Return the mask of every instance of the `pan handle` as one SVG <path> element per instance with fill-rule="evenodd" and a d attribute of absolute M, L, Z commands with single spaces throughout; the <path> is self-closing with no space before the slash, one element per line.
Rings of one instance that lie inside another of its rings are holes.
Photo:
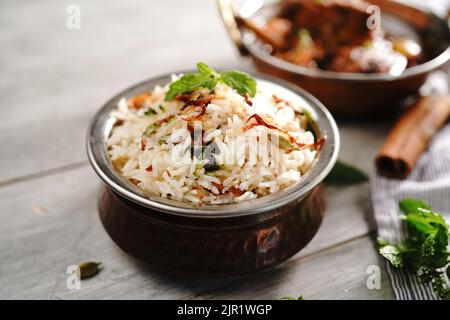
<path fill-rule="evenodd" d="M 233 8 L 232 0 L 215 0 L 218 7 L 222 20 L 225 25 L 229 35 L 231 39 L 234 43 L 238 50 L 240 54 L 244 56 L 249 54 L 243 43 L 242 38 L 242 34 L 240 30 L 239 31 L 238 19 Z"/>

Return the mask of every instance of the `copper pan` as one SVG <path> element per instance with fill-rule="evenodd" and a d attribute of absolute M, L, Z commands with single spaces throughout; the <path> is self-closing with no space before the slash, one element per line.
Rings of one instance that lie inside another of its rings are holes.
<path fill-rule="evenodd" d="M 253 33 L 237 22 L 245 10 L 246 19 L 268 19 L 276 15 L 279 11 L 283 1 L 268 3 L 258 6 L 263 1 L 253 0 L 242 1 L 241 6 L 237 6 L 232 0 L 217 0 L 222 17 L 231 38 L 243 56 L 247 55 L 251 57 L 257 69 L 261 71 L 289 81 L 303 88 L 311 93 L 324 103 L 335 116 L 367 117 L 395 110 L 406 98 L 416 94 L 430 72 L 447 67 L 450 56 L 450 31 L 448 22 L 428 10 L 412 6 L 400 1 L 378 0 L 370 0 L 371 4 L 377 5 L 381 8 L 382 28 L 393 35 L 408 35 L 420 40 L 428 57 L 427 61 L 419 65 L 406 69 L 402 74 L 395 76 L 387 74 L 344 73 L 309 69 L 292 64 L 270 55 L 264 48 L 264 44 L 253 35 Z"/>
<path fill-rule="evenodd" d="M 256 76 L 257 81 L 273 87 L 280 87 L 296 95 L 309 107 L 317 122 L 321 135 L 327 139 L 317 156 L 315 164 L 300 182 L 267 196 L 232 204 L 210 205 L 197 205 L 146 194 L 117 172 L 111 162 L 106 142 L 117 119 L 111 114 L 122 97 L 129 98 L 155 87 L 170 82 L 172 72 L 161 77 L 150 79 L 120 92 L 108 101 L 95 115 L 89 127 L 86 141 L 88 157 L 93 168 L 105 184 L 99 199 L 98 206 L 101 221 L 105 229 L 115 243 L 126 252 L 142 261 L 152 268 L 171 273 L 183 275 L 218 276 L 227 276 L 250 273 L 274 266 L 286 260 L 305 247 L 318 230 L 325 212 L 324 192 L 320 184 L 334 166 L 339 152 L 340 141 L 337 126 L 331 115 L 319 101 L 303 90 L 285 81 L 275 81 L 270 77 Z"/>

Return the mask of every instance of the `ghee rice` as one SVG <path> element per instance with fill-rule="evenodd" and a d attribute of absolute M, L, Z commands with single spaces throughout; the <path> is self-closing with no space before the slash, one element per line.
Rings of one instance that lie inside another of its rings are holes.
<path fill-rule="evenodd" d="M 224 83 L 218 83 L 214 90 L 202 89 L 177 97 L 171 101 L 164 101 L 169 85 L 156 87 L 149 91 L 127 99 L 122 97 L 112 115 L 117 121 L 107 141 L 108 153 L 114 167 L 127 179 L 148 194 L 196 204 L 220 204 L 238 202 L 271 194 L 301 180 L 315 162 L 317 153 L 323 141 L 312 128 L 310 111 L 303 101 L 292 92 L 281 87 L 277 89 L 263 81 L 258 81 L 257 92 L 253 98 L 241 95 Z M 172 82 L 179 77 L 173 75 Z"/>

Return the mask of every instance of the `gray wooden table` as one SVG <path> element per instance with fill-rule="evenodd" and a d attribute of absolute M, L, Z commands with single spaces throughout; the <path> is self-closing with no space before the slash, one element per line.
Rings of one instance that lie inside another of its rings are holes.
<path fill-rule="evenodd" d="M 374 240 L 375 233 L 368 184 L 327 189 L 328 208 L 322 227 L 314 239 L 302 252 L 276 268 L 250 276 L 224 279 L 206 279 L 175 277 L 150 270 L 120 250 L 110 239 L 102 227 L 97 214 L 96 203 L 100 182 L 87 161 L 84 143 L 88 122 L 96 111 L 110 96 L 134 83 L 162 73 L 192 68 L 198 60 L 219 68 L 252 68 L 250 61 L 239 57 L 226 35 L 213 2 L 204 0 L 188 1 L 126 1 L 66 1 L 0 1 L 0 143 L 3 150 L 0 160 L 0 299 L 55 299 L 189 299 L 226 298 L 277 299 L 283 296 L 303 294 L 306 299 L 391 299 L 392 293 L 382 260 L 377 253 Z M 368 172 L 372 169 L 372 159 L 392 123 L 379 121 L 370 123 L 339 123 L 342 140 L 341 158 L 357 165 Z M 66 285 L 68 266 L 86 260 L 101 260 L 105 267 L 98 276 L 82 282 L 80 290 L 69 290 Z M 66 27 L 67 7 L 72 3 L 81 8 L 81 30 L 70 30 Z M 367 289 L 367 267 L 377 264 L 381 269 L 381 289 Z"/>

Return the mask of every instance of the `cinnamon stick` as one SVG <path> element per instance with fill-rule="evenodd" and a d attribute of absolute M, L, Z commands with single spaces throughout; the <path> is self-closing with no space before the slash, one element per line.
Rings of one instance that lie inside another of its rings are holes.
<path fill-rule="evenodd" d="M 439 129 L 446 121 L 450 114 L 450 106 L 448 94 L 444 96 L 431 96 L 421 97 L 399 120 L 395 125 L 384 144 L 379 151 L 375 159 L 375 163 L 379 174 L 386 177 L 397 179 L 404 179 L 409 175 L 420 156 L 427 147 L 430 140 Z"/>

